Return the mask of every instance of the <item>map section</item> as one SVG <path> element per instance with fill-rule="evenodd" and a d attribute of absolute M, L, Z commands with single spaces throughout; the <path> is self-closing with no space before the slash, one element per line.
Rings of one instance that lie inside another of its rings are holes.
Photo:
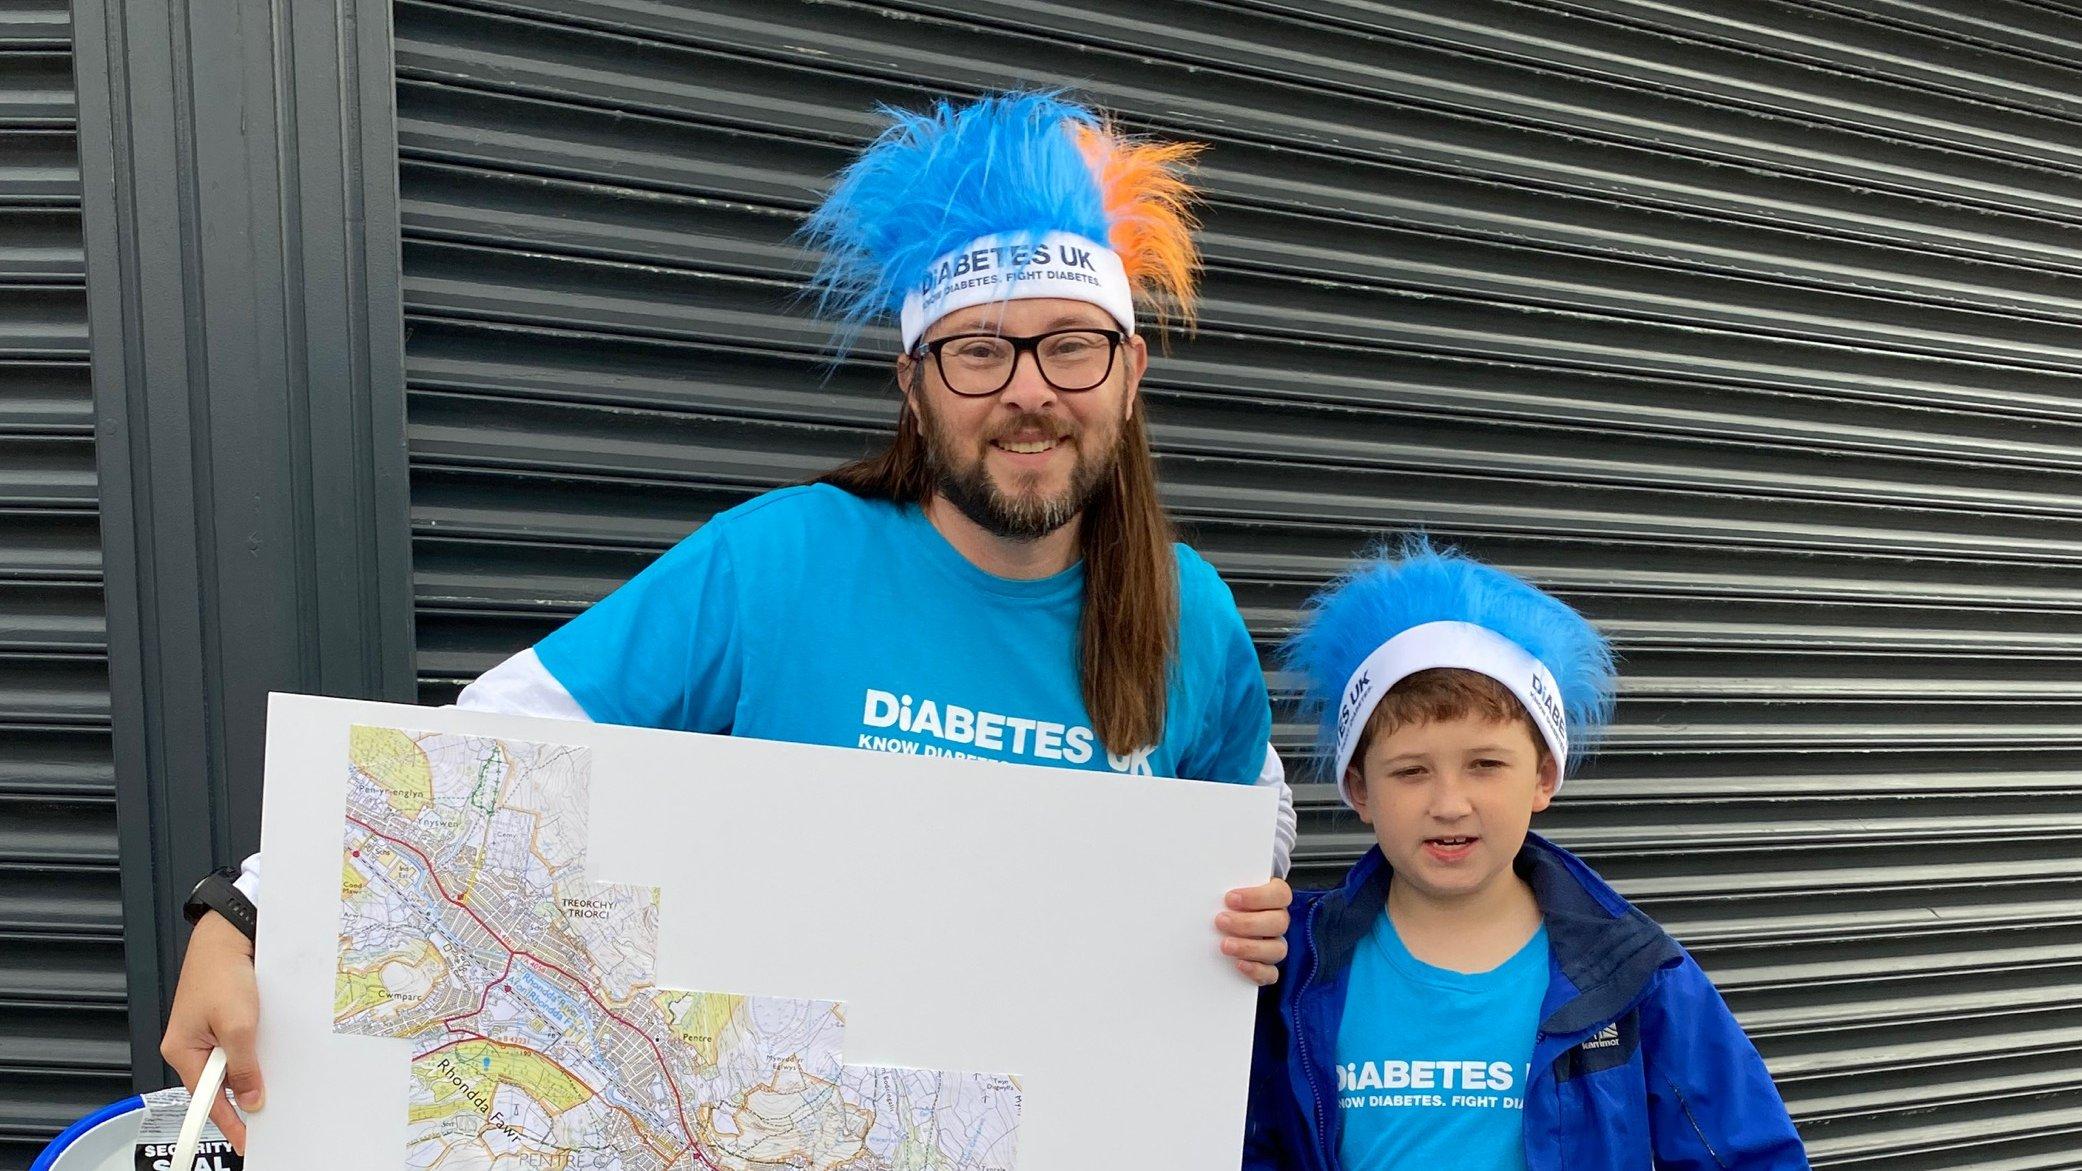
<path fill-rule="evenodd" d="M 593 884 L 584 877 L 591 753 L 576 747 L 357 726 L 351 732 L 334 1023 L 336 1033 L 409 1039 L 413 1055 L 407 1080 L 408 1136 L 401 1167 L 449 1171 L 1013 1171 L 1021 1097 L 1017 1080 L 1006 1075 L 844 1065 L 844 1008 L 831 1002 L 659 988 L 655 980 L 659 895 L 655 888 Z"/>

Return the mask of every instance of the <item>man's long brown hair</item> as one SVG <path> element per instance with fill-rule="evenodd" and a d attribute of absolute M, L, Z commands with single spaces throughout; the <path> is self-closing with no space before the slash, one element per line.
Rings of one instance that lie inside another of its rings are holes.
<path fill-rule="evenodd" d="M 1178 587 L 1172 528 L 1160 505 L 1147 435 L 1139 408 L 1123 423 L 1113 473 L 1081 512 L 1080 546 L 1085 573 L 1079 652 L 1082 693 L 1098 739 L 1109 752 L 1121 756 L 1160 742 L 1178 628 Z M 932 497 L 934 487 L 921 423 L 906 400 L 899 417 L 896 436 L 885 450 L 833 470 L 818 479 L 863 497 L 923 505 Z"/>

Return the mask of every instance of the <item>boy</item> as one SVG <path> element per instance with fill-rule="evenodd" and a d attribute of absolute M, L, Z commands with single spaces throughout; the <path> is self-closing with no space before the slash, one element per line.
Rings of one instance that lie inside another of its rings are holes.
<path fill-rule="evenodd" d="M 1671 938 L 1575 857 L 1528 831 L 1530 816 L 1546 808 L 1586 743 L 1610 718 L 1614 666 L 1604 638 L 1575 611 L 1513 576 L 1413 538 L 1396 557 L 1367 561 L 1315 599 L 1285 653 L 1286 665 L 1305 677 L 1345 799 L 1372 829 L 1377 843 L 1335 890 L 1297 895 L 1280 982 L 1262 995 L 1244 1164 L 1251 1171 L 1375 1171 L 1436 1166 L 1584 1171 L 1651 1168 L 1807 1168 L 1804 1150 L 1762 1061 L 1700 968 Z"/>

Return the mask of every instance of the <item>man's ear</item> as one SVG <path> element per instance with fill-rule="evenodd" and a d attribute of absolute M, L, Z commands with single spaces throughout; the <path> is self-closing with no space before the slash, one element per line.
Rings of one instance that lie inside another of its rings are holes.
<path fill-rule="evenodd" d="M 1124 421 L 1133 416 L 1139 397 L 1139 386 L 1148 365 L 1148 347 L 1146 341 L 1138 334 L 1131 333 L 1124 339 L 1123 354 L 1125 382 Z"/>
<path fill-rule="evenodd" d="M 1355 763 L 1347 768 L 1344 780 L 1344 788 L 1362 823 L 1372 826 L 1372 819 L 1368 803 L 1366 782 L 1361 768 Z"/>
<path fill-rule="evenodd" d="M 1532 811 L 1536 813 L 1544 811 L 1551 805 L 1560 783 L 1560 761 L 1551 754 L 1542 752 L 1532 807 Z"/>
<path fill-rule="evenodd" d="M 915 418 L 919 415 L 917 397 L 921 390 L 922 367 L 917 359 L 908 352 L 895 358 L 895 372 L 898 386 L 911 416 Z"/>

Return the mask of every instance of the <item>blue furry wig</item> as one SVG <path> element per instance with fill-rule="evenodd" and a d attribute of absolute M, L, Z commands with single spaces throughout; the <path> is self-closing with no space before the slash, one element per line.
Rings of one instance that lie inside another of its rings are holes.
<path fill-rule="evenodd" d="M 881 107 L 892 123 L 844 172 L 801 231 L 803 242 L 824 252 L 811 286 L 821 315 L 839 321 L 844 345 L 864 325 L 898 308 L 935 259 L 981 236 L 999 234 L 1034 237 L 1059 229 L 1105 244 L 1109 222 L 1101 189 L 1070 128 L 1102 129 L 1097 115 L 1052 93 L 1013 92 L 954 106 L 942 98 L 922 113 Z"/>
<path fill-rule="evenodd" d="M 881 108 L 892 124 L 846 169 L 797 237 L 823 254 L 809 287 L 821 314 L 840 323 L 839 349 L 847 349 L 862 326 L 897 311 L 936 259 L 981 237 L 996 236 L 1027 243 L 1055 231 L 1075 234 L 1109 249 L 1119 258 L 1133 297 L 1153 311 L 1160 326 L 1173 317 L 1190 326 L 1199 262 L 1193 191 L 1185 176 L 1202 149 L 1198 143 L 1157 141 L 1125 135 L 1102 116 L 1049 92 L 1009 92 L 954 106 L 943 98 L 923 113 Z"/>
<path fill-rule="evenodd" d="M 1514 643 L 1545 665 L 1559 687 L 1570 752 L 1565 767 L 1571 771 L 1611 718 L 1615 684 L 1614 658 L 1606 639 L 1577 611 L 1519 578 L 1453 550 L 1437 550 L 1423 535 L 1410 535 L 1397 546 L 1378 549 L 1308 601 L 1299 627 L 1281 649 L 1282 666 L 1305 679 L 1304 711 L 1319 723 L 1319 745 L 1326 760 L 1336 758 L 1338 707 L 1352 673 L 1382 644 L 1407 629 L 1430 622 L 1455 621 L 1481 626 Z"/>

